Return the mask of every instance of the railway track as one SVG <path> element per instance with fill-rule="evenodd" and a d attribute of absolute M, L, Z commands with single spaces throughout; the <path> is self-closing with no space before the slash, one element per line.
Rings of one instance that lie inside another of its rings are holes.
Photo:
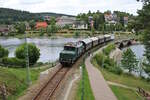
<path fill-rule="evenodd" d="M 57 88 L 65 76 L 69 70 L 71 68 L 64 67 L 62 67 L 59 69 L 58 70 L 49 80 L 44 86 L 44 87 L 41 88 L 41 89 L 37 94 L 32 100 L 50 100 L 54 93 Z"/>

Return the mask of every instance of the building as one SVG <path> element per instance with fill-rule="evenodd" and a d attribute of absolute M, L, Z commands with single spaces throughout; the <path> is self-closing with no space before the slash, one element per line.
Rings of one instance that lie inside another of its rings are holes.
<path fill-rule="evenodd" d="M 0 25 L 0 35 L 8 35 L 9 31 L 9 29 L 7 25 Z"/>
<path fill-rule="evenodd" d="M 124 17 L 124 26 L 127 27 L 128 23 L 128 17 Z"/>
<path fill-rule="evenodd" d="M 44 21 L 50 21 L 51 17 L 49 16 L 43 16 Z"/>
<path fill-rule="evenodd" d="M 105 22 L 107 22 L 109 24 L 114 24 L 118 23 L 118 19 L 117 14 L 113 13 L 114 14 L 109 13 L 105 13 L 107 14 L 104 14 Z"/>
<path fill-rule="evenodd" d="M 78 21 L 76 20 L 72 26 L 72 29 L 85 29 L 83 30 L 88 29 L 88 24 L 83 21 Z"/>
<path fill-rule="evenodd" d="M 47 28 L 48 26 L 47 22 L 36 22 L 36 26 L 35 27 L 36 29 Z"/>
<path fill-rule="evenodd" d="M 75 22 L 76 20 L 76 18 L 74 17 L 63 16 L 56 19 L 57 22 L 56 23 L 57 26 L 64 27 L 66 25 L 72 26 Z"/>

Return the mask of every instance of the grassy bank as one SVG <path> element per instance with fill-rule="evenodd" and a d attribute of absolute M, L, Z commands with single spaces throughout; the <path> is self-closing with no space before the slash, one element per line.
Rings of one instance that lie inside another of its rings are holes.
<path fill-rule="evenodd" d="M 129 89 L 128 89 L 115 86 L 110 86 L 110 87 L 118 99 L 119 100 L 144 100 L 136 93 L 137 92 Z"/>
<path fill-rule="evenodd" d="M 149 82 L 146 81 L 146 80 L 136 77 L 134 77 L 134 76 L 123 73 L 120 75 L 118 75 L 103 68 L 98 65 L 95 59 L 92 59 L 92 61 L 93 65 L 99 69 L 103 75 L 106 81 L 109 81 L 125 85 L 130 87 L 134 87 L 135 88 L 140 87 L 148 91 L 150 91 L 150 87 Z M 111 88 L 116 96 L 117 96 L 119 100 L 141 100 L 142 97 L 139 97 L 137 94 L 135 97 L 135 90 L 134 92 L 132 91 L 131 93 L 131 90 L 126 89 L 114 86 L 111 86 Z M 124 98 L 128 98 L 129 99 L 124 99 Z M 126 93 L 126 94 L 124 93 L 125 91 Z M 139 99 L 136 99 L 137 97 Z M 135 99 L 133 99 L 134 97 Z"/>
<path fill-rule="evenodd" d="M 92 62 L 94 65 L 95 66 L 101 71 L 104 77 L 107 81 L 109 81 L 125 85 L 136 88 L 139 87 L 140 87 L 148 91 L 150 91 L 150 83 L 143 79 L 136 77 L 135 76 L 123 73 L 120 75 L 118 75 L 108 71 L 107 70 L 100 67 L 95 60 L 92 60 Z"/>
<path fill-rule="evenodd" d="M 94 97 L 93 93 L 92 92 L 91 85 L 90 87 L 90 82 L 88 76 L 87 70 L 86 69 L 84 65 L 83 71 L 84 75 L 82 76 L 84 76 L 83 80 L 81 79 L 79 83 L 78 88 L 76 95 L 75 100 L 81 100 L 82 96 L 83 96 L 84 100 L 95 100 Z M 82 91 L 82 82 L 84 82 L 83 88 L 84 88 Z M 84 94 L 84 96 L 82 95 Z M 84 90 L 84 91 L 83 92 L 83 90 Z"/>
<path fill-rule="evenodd" d="M 26 83 L 26 69 L 24 68 L 16 68 L 18 69 L 12 68 L 2 68 L 1 66 L 0 71 L 0 84 L 1 86 L 4 82 L 6 84 L 7 92 L 9 93 L 8 100 L 16 100 L 19 96 L 23 95 L 25 91 L 28 87 Z M 38 78 L 39 75 L 41 71 L 47 70 L 45 69 L 31 69 L 30 72 L 32 83 L 33 84 L 35 83 Z"/>

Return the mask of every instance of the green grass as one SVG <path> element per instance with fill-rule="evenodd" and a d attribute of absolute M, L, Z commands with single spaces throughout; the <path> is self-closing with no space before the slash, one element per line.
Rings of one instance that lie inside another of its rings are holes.
<path fill-rule="evenodd" d="M 83 69 L 84 73 L 83 71 L 84 75 L 84 100 L 95 100 L 94 97 L 90 84 L 90 82 L 88 76 L 87 70 L 84 68 Z M 82 80 L 83 82 L 82 78 L 79 83 L 77 93 L 75 99 L 76 100 L 81 100 L 82 94 Z"/>
<path fill-rule="evenodd" d="M 111 86 L 113 85 L 110 86 L 112 90 L 118 99 L 119 100 L 144 100 L 136 93 L 137 92 L 129 89 L 127 89 L 115 86 Z"/>
<path fill-rule="evenodd" d="M 17 68 L 19 69 L 11 68 L 0 68 L 0 84 L 1 86 L 4 82 L 6 84 L 7 92 L 11 93 L 10 94 L 8 97 L 8 100 L 16 100 L 18 97 L 23 95 L 25 91 L 28 87 L 26 83 L 27 83 L 26 80 L 26 69 L 24 68 Z M 30 73 L 32 82 L 34 84 L 38 78 L 40 72 L 46 69 L 31 69 Z"/>
<path fill-rule="evenodd" d="M 99 66 L 96 62 L 97 61 L 92 60 L 92 62 L 94 65 L 95 66 L 101 71 L 104 77 L 107 81 L 109 81 L 125 85 L 132 87 L 136 87 L 134 88 L 140 87 L 148 91 L 150 91 L 150 83 L 143 79 L 136 77 L 134 77 L 134 76 L 123 73 L 124 74 L 118 75 L 108 71 L 107 70 L 100 67 Z"/>

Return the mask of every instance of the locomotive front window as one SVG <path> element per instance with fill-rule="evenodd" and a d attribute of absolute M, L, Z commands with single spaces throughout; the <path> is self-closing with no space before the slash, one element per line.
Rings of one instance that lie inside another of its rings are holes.
<path fill-rule="evenodd" d="M 72 47 L 66 46 L 65 45 L 64 50 L 71 51 L 75 51 L 75 47 Z"/>

